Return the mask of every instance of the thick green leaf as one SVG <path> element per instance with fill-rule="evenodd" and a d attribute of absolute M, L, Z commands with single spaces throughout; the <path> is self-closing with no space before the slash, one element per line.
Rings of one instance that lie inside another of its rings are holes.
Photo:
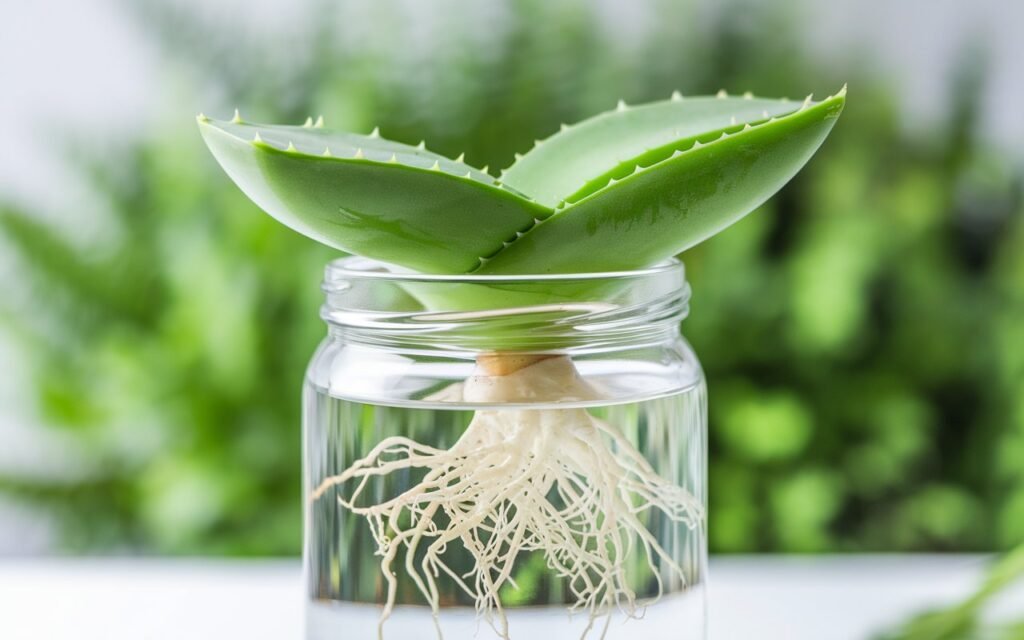
<path fill-rule="evenodd" d="M 680 142 L 733 126 L 756 123 L 797 111 L 803 106 L 801 101 L 755 98 L 748 95 L 743 97 L 711 96 L 683 98 L 677 93 L 670 100 L 629 107 L 622 103 L 614 110 L 593 117 L 572 126 L 563 126 L 562 130 L 540 142 L 502 174 L 504 182 L 552 207 L 566 200 L 579 199 L 584 191 L 593 191 L 596 184 L 607 183 L 609 174 L 631 173 L 636 165 L 635 159 L 653 150 L 668 146 L 675 150 Z"/>
<path fill-rule="evenodd" d="M 671 257 L 727 227 L 764 202 L 797 173 L 825 139 L 845 104 L 845 90 L 819 103 L 808 103 L 787 115 L 767 119 L 758 124 L 740 123 L 694 136 L 641 153 L 595 179 L 554 213 L 485 260 L 476 273 L 494 274 L 580 272 L 636 269 Z M 631 167 L 626 175 L 615 177 L 622 165 Z M 555 144 L 554 138 L 534 150 L 540 154 L 547 144 Z M 520 181 L 518 186 L 525 189 L 530 181 Z M 519 162 L 531 162 L 527 154 Z M 518 173 L 513 166 L 510 179 Z M 542 180 L 531 172 L 534 182 Z"/>
<path fill-rule="evenodd" d="M 505 185 L 460 161 L 378 137 L 326 131 L 309 122 L 303 127 L 270 126 L 199 119 L 205 139 L 222 166 L 254 201 L 285 224 L 321 242 L 354 253 L 424 272 L 502 274 L 590 272 L 641 268 L 673 256 L 731 224 L 769 198 L 799 170 L 826 137 L 844 105 L 845 91 L 818 103 L 720 96 L 670 100 L 637 107 L 622 106 L 559 132 L 520 158 L 505 174 Z"/>
<path fill-rule="evenodd" d="M 481 257 L 496 252 L 504 242 L 551 214 L 551 210 L 501 185 L 488 174 L 420 148 L 386 140 L 373 133 L 369 136 L 327 131 L 313 126 L 266 126 L 234 121 L 217 121 L 200 117 L 200 128 L 211 151 L 230 176 L 253 201 L 284 224 L 316 240 L 345 251 L 426 272 L 459 273 L 477 268 Z"/>

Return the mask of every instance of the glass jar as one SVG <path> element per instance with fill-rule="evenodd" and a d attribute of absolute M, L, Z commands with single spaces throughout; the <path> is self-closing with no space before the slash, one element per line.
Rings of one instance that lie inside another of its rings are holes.
<path fill-rule="evenodd" d="M 678 328 L 688 308 L 689 288 L 679 261 L 635 272 L 529 276 L 435 276 L 401 273 L 362 258 L 343 258 L 327 265 L 322 313 L 329 331 L 310 363 L 304 390 L 304 452 L 306 639 L 503 638 L 703 639 L 705 635 L 706 526 L 706 391 L 699 362 Z"/>

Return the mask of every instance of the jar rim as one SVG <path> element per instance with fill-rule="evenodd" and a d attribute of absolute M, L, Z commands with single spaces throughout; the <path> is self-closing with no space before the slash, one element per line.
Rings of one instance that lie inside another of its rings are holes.
<path fill-rule="evenodd" d="M 651 278 L 668 274 L 685 279 L 685 265 L 676 258 L 670 258 L 655 265 L 640 269 L 597 272 L 530 274 L 430 274 L 406 270 L 390 264 L 358 256 L 345 256 L 330 261 L 325 268 L 324 286 L 328 287 L 334 281 L 358 279 L 413 282 L 488 284 L 523 282 L 570 282 L 608 280 L 628 278 Z"/>
<path fill-rule="evenodd" d="M 672 340 L 688 310 L 689 290 L 682 262 L 674 259 L 642 270 L 572 274 L 511 275 L 438 275 L 409 272 L 391 265 L 358 256 L 333 260 L 326 266 L 322 289 L 326 298 L 320 314 L 332 331 L 342 331 L 349 342 L 408 350 L 473 352 L 498 349 L 523 351 L 604 350 L 629 348 Z"/>

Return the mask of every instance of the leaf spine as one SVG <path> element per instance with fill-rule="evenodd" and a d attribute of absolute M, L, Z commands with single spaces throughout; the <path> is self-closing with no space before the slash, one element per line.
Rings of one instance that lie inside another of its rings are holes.
<path fill-rule="evenodd" d="M 456 157 L 454 161 L 460 163 L 464 162 L 465 152 L 461 153 Z"/>
<path fill-rule="evenodd" d="M 322 156 L 327 157 L 332 157 L 329 147 L 325 147 L 324 152 L 323 150 Z"/>
<path fill-rule="evenodd" d="M 723 99 L 728 97 L 728 94 L 725 89 L 720 89 L 715 95 L 715 97 L 719 99 Z"/>
<path fill-rule="evenodd" d="M 243 122 L 242 118 L 241 118 L 239 109 L 237 107 L 234 111 L 234 113 L 233 117 L 231 121 L 232 123 L 239 124 Z"/>
<path fill-rule="evenodd" d="M 737 124 L 737 119 L 735 115 L 734 115 L 730 117 L 730 125 L 734 125 L 733 126 Z"/>
<path fill-rule="evenodd" d="M 392 153 L 391 157 L 389 158 L 388 162 L 391 163 L 397 164 L 398 162 L 397 155 L 396 153 Z"/>
<path fill-rule="evenodd" d="M 564 122 L 560 124 L 560 131 L 567 131 L 570 127 Z"/>
<path fill-rule="evenodd" d="M 364 159 L 364 154 L 362 148 L 357 148 L 357 149 L 353 157 L 355 159 Z"/>
<path fill-rule="evenodd" d="M 678 102 L 683 100 L 683 96 L 678 90 L 674 90 L 671 95 L 670 100 Z"/>
<path fill-rule="evenodd" d="M 751 100 L 753 99 L 753 95 L 751 91 L 747 91 L 742 94 L 742 98 L 746 100 Z"/>
<path fill-rule="evenodd" d="M 292 141 L 289 141 L 289 142 L 286 148 L 286 151 L 292 153 L 297 153 L 298 151 Z"/>
<path fill-rule="evenodd" d="M 311 116 L 308 116 L 304 122 L 302 126 L 305 128 L 311 128 L 313 125 L 313 120 Z"/>
<path fill-rule="evenodd" d="M 421 140 L 416 146 L 416 148 L 420 150 L 424 150 L 426 149 L 425 140 Z"/>
<path fill-rule="evenodd" d="M 809 94 L 802 103 L 801 110 L 808 108 L 812 104 L 813 94 Z"/>
<path fill-rule="evenodd" d="M 200 122 L 209 122 L 210 118 L 205 115 L 204 113 L 200 112 L 197 116 L 197 121 Z"/>
<path fill-rule="evenodd" d="M 324 119 L 322 115 L 319 115 L 313 125 L 316 128 L 323 128 L 324 124 Z"/>
<path fill-rule="evenodd" d="M 258 131 L 254 133 L 253 142 L 255 144 L 260 144 L 264 143 Z"/>
<path fill-rule="evenodd" d="M 616 111 L 618 112 L 622 112 L 627 110 L 628 109 L 628 105 L 623 101 L 625 100 L 619 99 L 616 106 Z"/>
<path fill-rule="evenodd" d="M 379 138 L 380 134 L 379 127 L 375 126 L 368 136 L 371 138 Z"/>

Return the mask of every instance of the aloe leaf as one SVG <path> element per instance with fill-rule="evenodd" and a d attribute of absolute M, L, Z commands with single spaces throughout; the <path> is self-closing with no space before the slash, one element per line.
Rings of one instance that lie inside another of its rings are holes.
<path fill-rule="evenodd" d="M 557 211 L 484 260 L 477 274 L 550 273 L 638 269 L 673 256 L 727 227 L 763 203 L 796 174 L 822 143 L 844 107 L 846 89 L 820 102 L 778 103 L 784 115 L 761 114 L 758 121 L 742 122 L 751 112 L 743 109 L 731 115 L 707 106 L 710 99 L 702 99 L 692 122 L 681 120 L 670 135 L 658 130 L 673 109 L 669 100 L 637 120 L 628 109 L 599 116 L 590 131 L 585 123 L 564 133 L 565 143 L 556 135 L 517 161 L 505 176 L 509 183 L 543 201 L 562 196 Z M 615 163 L 568 194 L 565 190 L 571 183 L 560 176 L 591 171 L 620 153 L 625 155 L 639 150 L 637 155 Z M 600 158 L 572 161 L 587 137 L 599 139 Z M 723 108 L 743 104 L 743 99 L 724 99 Z M 727 121 L 716 129 L 694 133 L 704 127 L 721 125 L 723 116 Z M 674 140 L 675 132 L 690 134 Z M 566 167 L 554 177 L 556 166 Z M 674 109 L 682 117 L 682 106 Z"/>
<path fill-rule="evenodd" d="M 478 267 L 481 257 L 494 253 L 503 243 L 551 214 L 552 210 L 502 185 L 486 173 L 457 160 L 451 160 L 424 149 L 386 140 L 376 133 L 365 135 L 327 131 L 309 121 L 305 126 L 254 125 L 240 120 L 219 121 L 199 116 L 200 129 L 214 156 L 237 184 L 259 206 L 286 225 L 314 239 L 345 251 L 429 273 L 463 273 Z"/>
<path fill-rule="evenodd" d="M 555 134 L 523 156 L 504 174 L 504 184 L 460 161 L 447 159 L 424 149 L 382 139 L 376 131 L 369 136 L 327 131 L 310 121 L 303 127 L 255 125 L 236 119 L 226 123 L 199 117 L 204 138 L 223 167 L 257 204 L 289 226 L 328 245 L 407 268 L 434 273 L 525 274 L 625 270 L 645 267 L 677 254 L 735 222 L 774 194 L 805 164 L 830 131 L 845 102 L 845 90 L 818 103 L 724 96 L 684 99 L 676 94 L 670 100 L 637 107 L 621 106 Z"/>
<path fill-rule="evenodd" d="M 632 172 L 636 164 L 635 159 L 660 148 L 667 147 L 669 154 L 683 141 L 728 128 L 761 122 L 799 110 L 803 103 L 799 101 L 758 98 L 746 93 L 743 97 L 707 96 L 684 98 L 676 92 L 671 99 L 637 106 L 628 106 L 621 101 L 616 108 L 571 126 L 563 125 L 560 131 L 537 144 L 503 173 L 502 180 L 552 208 L 567 200 L 577 200 L 600 184 L 606 184 L 610 175 Z"/>

